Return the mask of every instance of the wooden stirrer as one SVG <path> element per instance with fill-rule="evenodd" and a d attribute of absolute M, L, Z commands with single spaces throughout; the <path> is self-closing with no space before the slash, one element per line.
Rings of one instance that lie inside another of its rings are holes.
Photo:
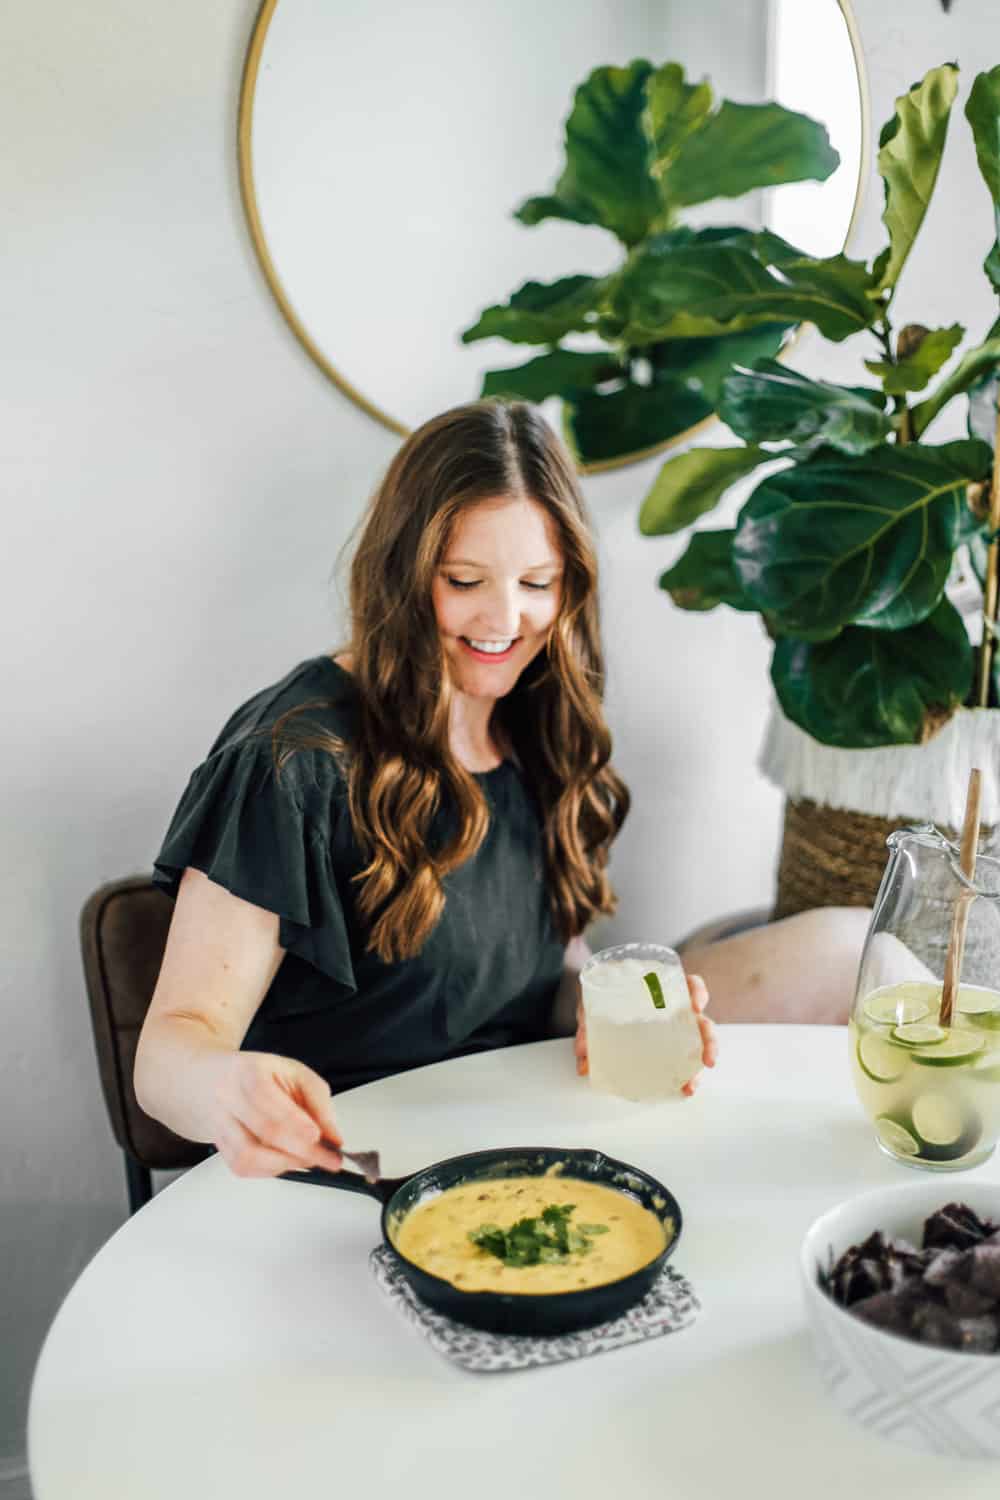
<path fill-rule="evenodd" d="M 950 1027 L 954 1002 L 959 986 L 969 908 L 974 894 L 963 888 L 956 901 L 947 952 L 939 1020 L 941 1026 Z M 970 882 L 974 882 L 980 822 L 981 773 L 977 767 L 970 771 L 960 853 L 960 865 L 962 872 Z"/>

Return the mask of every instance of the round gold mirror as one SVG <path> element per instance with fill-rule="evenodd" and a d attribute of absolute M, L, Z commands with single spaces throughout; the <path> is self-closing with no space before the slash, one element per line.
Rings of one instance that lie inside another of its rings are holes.
<path fill-rule="evenodd" d="M 444 408 L 478 396 L 485 372 L 513 365 L 533 352 L 493 337 L 463 344 L 461 334 L 526 281 L 551 282 L 578 272 L 600 278 L 621 262 L 622 245 L 599 226 L 551 219 L 527 229 L 512 213 L 529 195 L 550 193 L 563 167 L 563 127 L 577 87 L 598 65 L 681 60 L 689 79 L 710 78 L 716 96 L 752 104 L 772 100 L 823 122 L 841 162 L 825 181 L 792 182 L 698 205 L 685 221 L 770 229 L 813 255 L 830 255 L 847 246 L 857 219 L 870 153 L 867 95 L 858 35 L 849 0 L 664 0 L 602 0 L 505 0 L 442 0 L 423 6 L 330 5 L 327 0 L 264 0 L 249 44 L 240 104 L 239 139 L 241 185 L 251 236 L 269 286 L 294 333 L 327 376 L 369 415 L 401 435 Z M 688 439 L 694 424 L 661 443 L 640 445 L 610 460 L 581 465 L 587 471 L 618 466 Z"/>

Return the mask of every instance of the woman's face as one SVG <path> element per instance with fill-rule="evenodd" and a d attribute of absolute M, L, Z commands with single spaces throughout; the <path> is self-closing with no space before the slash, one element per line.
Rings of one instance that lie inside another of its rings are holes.
<path fill-rule="evenodd" d="M 554 523 L 546 511 L 532 499 L 500 497 L 479 502 L 463 510 L 455 521 L 431 590 L 440 635 L 457 689 L 473 697 L 499 698 L 511 691 L 522 671 L 544 646 L 559 607 L 563 562 Z"/>

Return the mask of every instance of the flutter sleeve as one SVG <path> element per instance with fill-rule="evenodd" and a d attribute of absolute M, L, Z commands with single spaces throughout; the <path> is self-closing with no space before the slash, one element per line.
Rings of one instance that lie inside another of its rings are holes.
<path fill-rule="evenodd" d="M 331 757 L 322 752 L 298 750 L 279 772 L 274 765 L 270 737 L 264 734 L 215 751 L 193 772 L 154 863 L 154 884 L 175 897 L 185 867 L 194 867 L 235 895 L 280 916 L 279 944 L 324 973 L 349 995 L 357 991 L 347 927 L 330 854 L 332 826 L 342 807 L 340 776 Z"/>

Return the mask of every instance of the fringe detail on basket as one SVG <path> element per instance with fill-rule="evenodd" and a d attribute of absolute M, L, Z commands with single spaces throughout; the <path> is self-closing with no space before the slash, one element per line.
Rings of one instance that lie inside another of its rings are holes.
<path fill-rule="evenodd" d="M 975 766 L 982 772 L 981 818 L 985 825 L 1000 822 L 1000 711 L 993 709 L 960 709 L 927 744 L 847 750 L 821 744 L 786 719 L 774 705 L 758 763 L 763 775 L 793 800 L 807 799 L 822 806 L 865 813 L 881 818 L 925 821 L 954 828 L 962 827 L 969 772 Z"/>

